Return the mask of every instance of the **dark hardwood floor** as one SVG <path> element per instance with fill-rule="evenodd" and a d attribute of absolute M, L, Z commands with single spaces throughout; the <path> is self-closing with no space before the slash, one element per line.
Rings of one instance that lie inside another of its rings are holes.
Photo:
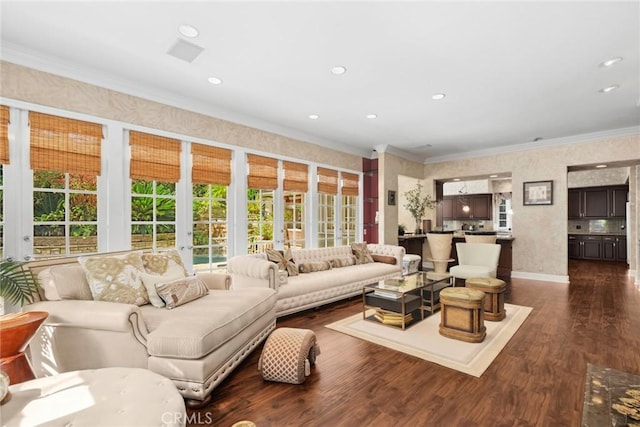
<path fill-rule="evenodd" d="M 640 291 L 628 276 L 625 264 L 580 261 L 570 261 L 570 285 L 514 279 L 506 302 L 533 307 L 531 315 L 483 375 L 477 378 L 325 328 L 324 325 L 361 311 L 361 301 L 356 298 L 280 319 L 277 326 L 309 328 L 315 332 L 322 351 L 310 377 L 301 385 L 264 382 L 256 368 L 261 349 L 256 350 L 214 393 L 213 403 L 198 411 L 189 411 L 190 423 L 229 426 L 240 420 L 251 420 L 259 427 L 278 426 L 579 426 L 581 420 L 586 366 L 590 363 L 640 375 Z"/>

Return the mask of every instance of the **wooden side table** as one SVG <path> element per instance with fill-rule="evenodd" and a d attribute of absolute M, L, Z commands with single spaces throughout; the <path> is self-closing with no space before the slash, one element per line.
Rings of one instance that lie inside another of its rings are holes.
<path fill-rule="evenodd" d="M 43 322 L 48 316 L 48 312 L 32 311 L 34 312 L 12 313 L 0 317 L 0 335 L 1 339 L 0 352 L 0 369 L 4 371 L 10 378 L 10 384 L 15 384 L 34 379 L 36 379 L 31 366 L 24 352 L 29 342 Z"/>

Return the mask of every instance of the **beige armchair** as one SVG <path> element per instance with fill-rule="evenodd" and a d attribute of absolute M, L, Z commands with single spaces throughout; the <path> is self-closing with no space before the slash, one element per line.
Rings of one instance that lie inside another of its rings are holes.
<path fill-rule="evenodd" d="M 499 244 L 482 243 L 457 243 L 456 247 L 458 258 L 458 265 L 450 268 L 450 274 L 456 279 L 465 279 L 477 277 L 496 277 L 501 247 Z"/>

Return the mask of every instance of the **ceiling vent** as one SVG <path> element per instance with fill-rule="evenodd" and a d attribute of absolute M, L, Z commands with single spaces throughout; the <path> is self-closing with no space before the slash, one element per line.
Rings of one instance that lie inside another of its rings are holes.
<path fill-rule="evenodd" d="M 200 54 L 204 49 L 204 48 L 189 42 L 181 39 L 177 39 L 173 46 L 167 51 L 168 54 L 176 58 L 180 59 L 189 63 L 193 62 Z"/>

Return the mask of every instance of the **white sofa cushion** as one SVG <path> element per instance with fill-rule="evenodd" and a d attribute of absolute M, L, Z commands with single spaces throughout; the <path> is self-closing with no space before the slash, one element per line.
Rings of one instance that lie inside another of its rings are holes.
<path fill-rule="evenodd" d="M 38 280 L 44 291 L 46 299 L 51 301 L 64 300 L 93 300 L 93 298 L 84 270 L 78 263 L 68 264 L 53 266 L 44 269 L 38 273 Z"/>
<path fill-rule="evenodd" d="M 266 288 L 253 288 L 228 291 L 224 290 L 211 290 L 209 294 L 188 304 L 169 310 L 158 309 L 149 304 L 141 308 L 149 333 L 147 337 L 147 350 L 151 356 L 172 357 L 188 359 L 198 359 L 210 353 L 238 334 L 255 320 L 270 310 L 275 304 L 277 296 L 273 290 Z"/>

